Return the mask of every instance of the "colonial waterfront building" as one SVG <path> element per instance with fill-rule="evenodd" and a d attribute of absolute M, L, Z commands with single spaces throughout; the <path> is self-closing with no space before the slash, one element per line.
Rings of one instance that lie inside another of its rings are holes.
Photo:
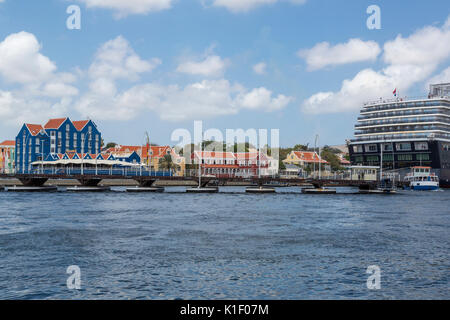
<path fill-rule="evenodd" d="M 8 174 L 10 173 L 14 173 L 15 167 L 15 141 L 13 140 L 7 140 L 0 143 L 0 173 L 4 173 Z"/>
<path fill-rule="evenodd" d="M 206 175 L 224 178 L 231 178 L 238 177 L 245 178 L 254 177 L 259 175 L 264 176 L 273 175 L 278 172 L 278 168 L 274 168 L 274 164 L 278 165 L 277 161 L 263 153 L 259 153 L 256 149 L 249 152 L 235 153 L 231 152 L 197 151 L 192 152 L 191 159 L 195 165 L 201 163 L 202 175 Z"/>
<path fill-rule="evenodd" d="M 101 134 L 97 128 L 96 124 L 90 120 L 72 121 L 68 118 L 61 118 L 57 119 L 50 119 L 44 126 L 37 124 L 24 124 L 17 136 L 15 141 L 16 147 L 16 151 L 15 160 L 17 173 L 28 173 L 32 168 L 31 164 L 36 161 L 46 160 L 48 155 L 69 153 L 94 154 L 100 153 L 101 147 Z"/>
<path fill-rule="evenodd" d="M 441 186 L 450 186 L 450 84 L 431 85 L 429 95 L 425 98 L 384 100 L 365 104 L 361 110 L 355 129 L 355 138 L 348 143 L 352 165 L 381 166 L 381 156 L 383 152 L 383 168 L 388 170 L 409 168 L 413 166 L 431 166 L 440 178 Z"/>

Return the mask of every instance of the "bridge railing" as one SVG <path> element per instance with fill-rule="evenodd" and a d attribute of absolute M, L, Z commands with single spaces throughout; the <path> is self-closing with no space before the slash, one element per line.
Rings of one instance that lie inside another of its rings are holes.
<path fill-rule="evenodd" d="M 36 175 L 40 174 L 47 175 L 53 175 L 58 176 L 62 175 L 71 176 L 85 175 L 96 176 L 113 176 L 136 177 L 142 176 L 147 177 L 172 177 L 174 174 L 172 170 L 163 170 L 161 171 L 147 170 L 136 168 L 114 168 L 116 169 L 108 168 L 97 168 L 99 169 L 91 168 L 82 170 L 78 168 L 57 168 L 47 169 L 37 168 L 25 173 L 26 174 L 32 174 Z M 22 172 L 18 172 L 19 175 Z"/>

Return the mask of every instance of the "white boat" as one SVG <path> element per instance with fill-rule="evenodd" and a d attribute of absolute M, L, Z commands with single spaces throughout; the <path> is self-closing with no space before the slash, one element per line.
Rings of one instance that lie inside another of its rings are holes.
<path fill-rule="evenodd" d="M 439 177 L 432 173 L 431 172 L 431 167 L 411 167 L 411 173 L 406 176 L 405 181 L 409 182 L 409 185 L 412 190 L 439 190 Z"/>

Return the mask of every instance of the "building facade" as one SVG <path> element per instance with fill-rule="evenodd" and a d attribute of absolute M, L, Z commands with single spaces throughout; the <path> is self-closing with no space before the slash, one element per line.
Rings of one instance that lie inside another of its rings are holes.
<path fill-rule="evenodd" d="M 16 173 L 29 173 L 32 167 L 31 164 L 36 161 L 45 160 L 49 154 L 63 154 L 68 152 L 72 152 L 84 154 L 88 153 L 91 154 L 99 153 L 101 148 L 101 134 L 92 120 L 72 121 L 68 118 L 60 118 L 58 119 L 50 119 L 44 126 L 37 124 L 24 124 L 21 129 L 15 140 L 16 152 L 15 156 L 16 168 Z"/>
<path fill-rule="evenodd" d="M 136 160 L 137 162 L 142 164 L 152 170 L 156 171 L 169 170 L 168 166 L 174 171 L 174 175 L 179 176 L 185 176 L 185 159 L 176 153 L 174 149 L 169 146 L 151 146 L 147 145 L 143 146 L 117 145 L 115 147 L 107 149 L 105 152 L 112 154 L 118 159 L 127 158 L 132 161 Z M 172 164 L 168 164 L 166 155 L 170 157 Z M 133 154 L 134 153 L 140 158 L 137 159 Z"/>
<path fill-rule="evenodd" d="M 351 161 L 353 165 L 373 166 L 383 166 L 383 170 L 397 170 L 409 168 L 415 166 L 430 166 L 440 178 L 441 187 L 450 187 L 450 84 L 439 84 L 430 86 L 430 93 L 427 98 L 417 99 L 398 99 L 368 103 L 362 107 L 355 129 L 355 138 L 348 142 Z"/>
<path fill-rule="evenodd" d="M 257 151 L 253 152 L 237 153 L 230 152 L 196 151 L 192 153 L 191 159 L 195 165 L 201 163 L 202 175 L 209 176 L 213 176 L 223 178 L 232 178 L 236 177 L 243 178 L 247 178 L 254 177 L 259 175 L 263 176 L 267 176 L 270 168 L 269 157 L 263 153 L 259 154 Z"/>
<path fill-rule="evenodd" d="M 323 166 L 327 165 L 329 163 L 322 159 L 316 152 L 302 151 L 291 151 L 283 161 L 284 165 L 289 164 L 298 166 L 304 170 L 309 169 L 313 169 L 314 165 L 318 168 L 319 164 Z"/>
<path fill-rule="evenodd" d="M 0 143 L 0 173 L 3 173 L 10 174 L 15 172 L 15 141 L 13 140 L 7 140 Z"/>

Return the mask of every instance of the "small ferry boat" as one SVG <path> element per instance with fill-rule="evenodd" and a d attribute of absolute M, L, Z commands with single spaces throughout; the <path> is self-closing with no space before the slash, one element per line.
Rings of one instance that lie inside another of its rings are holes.
<path fill-rule="evenodd" d="M 421 167 L 411 167 L 411 173 L 406 176 L 405 179 L 406 182 L 409 182 L 409 187 L 413 190 L 439 190 L 439 177 L 432 173 L 431 172 L 431 167 Z"/>

